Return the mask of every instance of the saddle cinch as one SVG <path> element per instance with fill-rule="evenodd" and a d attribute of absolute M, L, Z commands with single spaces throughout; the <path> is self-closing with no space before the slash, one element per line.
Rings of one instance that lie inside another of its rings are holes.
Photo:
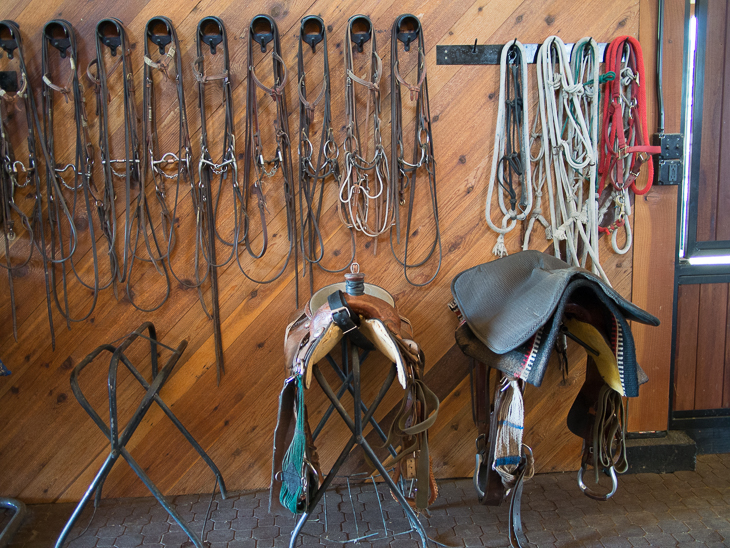
<path fill-rule="evenodd" d="M 567 422 L 569 430 L 584 440 L 581 467 L 578 473 L 578 486 L 589 497 L 600 500 L 609 499 L 617 489 L 617 475 L 628 468 L 625 451 L 625 408 L 622 397 L 638 397 L 639 385 L 649 380 L 636 361 L 634 341 L 627 319 L 656 327 L 660 320 L 626 300 L 593 273 L 537 251 L 523 251 L 513 255 L 471 268 L 457 275 L 452 282 L 453 308 L 460 320 L 454 337 L 464 353 L 476 361 L 472 385 L 473 411 L 479 432 L 474 483 L 481 504 L 496 505 L 511 496 L 509 517 L 510 541 L 513 546 L 526 546 L 520 519 L 520 503 L 523 481 L 533 474 L 532 450 L 522 443 L 524 412 L 522 396 L 526 382 L 540 387 L 553 348 L 557 347 L 567 368 L 566 336 L 585 347 L 588 356 L 585 382 L 569 412 Z M 594 468 L 596 485 L 604 468 L 612 480 L 609 493 L 600 493 L 585 484 L 582 478 L 590 465 Z M 490 407 L 489 368 L 496 368 L 499 379 L 494 400 Z"/>
<path fill-rule="evenodd" d="M 352 348 L 381 351 L 396 366 L 398 382 L 404 390 L 403 402 L 390 428 L 384 447 L 390 445 L 398 449 L 397 455 L 383 465 L 393 466 L 396 483 L 401 478 L 415 480 L 415 496 L 406 499 L 415 510 L 423 510 L 436 499 L 437 490 L 429 459 L 427 430 L 437 419 L 439 400 L 423 383 L 425 357 L 418 344 L 414 341 L 410 322 L 398 313 L 393 297 L 385 290 L 375 285 L 363 283 L 363 273 L 346 274 L 347 282 L 329 285 L 316 292 L 305 307 L 297 312 L 295 320 L 286 327 L 284 347 L 287 379 L 281 392 L 274 441 L 269 511 L 285 507 L 293 513 L 302 513 L 321 483 L 322 477 L 316 450 L 309 427 L 304 395 L 311 384 L 314 365 L 325 358 L 346 336 Z"/>

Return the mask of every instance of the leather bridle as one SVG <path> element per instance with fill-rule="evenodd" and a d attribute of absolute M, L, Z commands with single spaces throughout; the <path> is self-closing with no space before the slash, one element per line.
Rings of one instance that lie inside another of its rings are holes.
<path fill-rule="evenodd" d="M 201 155 L 199 163 L 199 183 L 193 190 L 193 203 L 196 210 L 198 241 L 208 266 L 207 275 L 210 279 L 211 287 L 212 314 L 210 315 L 200 292 L 199 295 L 204 311 L 213 321 L 218 384 L 224 371 L 217 267 L 226 265 L 233 257 L 239 239 L 238 220 L 239 214 L 237 205 L 239 193 L 235 145 L 234 122 L 227 36 L 223 22 L 217 17 L 210 16 L 202 19 L 198 24 L 196 38 L 196 59 L 193 65 L 193 71 L 198 84 L 198 92 L 201 121 Z M 218 162 L 214 162 L 209 151 L 205 97 L 206 84 L 220 80 L 222 87 L 222 100 L 224 111 L 223 146 L 222 159 Z M 228 243 L 217 232 L 215 214 L 219 202 L 224 179 L 230 175 L 234 194 L 234 221 L 235 225 L 233 241 Z M 205 73 L 205 57 L 204 52 L 206 48 L 210 48 L 210 55 L 223 55 L 223 72 L 216 74 Z M 216 261 L 216 240 L 231 247 L 231 254 L 221 264 Z M 214 206 L 211 184 L 214 176 L 219 176 L 218 197 Z M 198 287 L 203 281 L 196 274 L 196 283 Z"/>
<path fill-rule="evenodd" d="M 327 41 L 327 32 L 323 21 L 320 17 L 311 15 L 303 18 L 301 22 L 298 50 L 299 141 L 299 199 L 301 231 L 300 242 L 304 269 L 303 273 L 309 272 L 310 294 L 314 293 L 313 274 L 313 265 L 317 264 L 324 272 L 335 273 L 344 271 L 354 262 L 356 251 L 355 231 L 350 226 L 351 246 L 351 254 L 348 263 L 339 268 L 330 268 L 321 264 L 325 254 L 325 243 L 320 224 L 326 180 L 331 176 L 339 189 L 341 178 L 339 163 L 339 147 L 336 143 L 332 126 L 331 105 L 331 88 Z M 318 43 L 322 43 L 323 72 L 322 87 L 316 98 L 311 102 L 307 99 L 306 78 L 304 56 L 305 44 L 311 47 L 314 55 Z M 316 153 L 316 165 L 313 160 L 315 149 L 309 137 L 310 127 L 314 124 L 317 107 L 322 103 L 322 124 L 319 147 Z M 343 204 L 338 199 L 337 206 L 341 218 Z M 315 25 L 318 32 L 312 33 L 307 30 Z"/>
<path fill-rule="evenodd" d="M 102 222 L 104 232 L 108 234 L 110 259 L 115 293 L 117 293 L 117 283 L 126 283 L 129 267 L 129 254 L 132 249 L 130 243 L 132 226 L 131 217 L 133 212 L 131 195 L 133 183 L 137 186 L 140 182 L 139 145 L 136 124 L 136 107 L 134 99 L 134 83 L 130 57 L 131 51 L 123 24 L 118 19 L 109 18 L 100 20 L 96 27 L 96 50 L 97 58 L 90 62 L 87 69 L 87 76 L 95 86 L 97 111 L 99 130 L 99 145 L 104 183 L 104 218 Z M 117 69 L 121 70 L 124 121 L 125 153 L 123 159 L 112 159 L 109 125 L 109 106 L 111 98 L 107 80 Z M 118 233 L 114 183 L 116 177 L 124 180 L 125 219 L 120 263 L 117 237 Z M 105 48 L 109 48 L 111 55 L 116 57 L 120 48 L 121 53 L 110 69 L 104 61 Z M 96 66 L 96 76 L 92 71 L 92 66 Z M 117 169 L 117 164 L 121 165 L 122 171 Z"/>
<path fill-rule="evenodd" d="M 0 28 L 5 28 L 10 36 L 9 40 L 0 38 L 0 46 L 6 53 L 9 60 L 17 56 L 17 64 L 20 77 L 16 90 L 8 90 L 0 88 L 0 220 L 2 224 L 3 246 L 5 260 L 0 266 L 7 270 L 14 339 L 17 341 L 17 319 L 14 286 L 14 276 L 21 274 L 23 269 L 29 264 L 34 250 L 34 245 L 38 245 L 28 216 L 15 201 L 15 194 L 18 189 L 32 188 L 34 204 L 33 211 L 33 219 L 41 240 L 41 250 L 45 247 L 41 214 L 42 210 L 41 188 L 36 147 L 35 125 L 38 118 L 23 53 L 22 42 L 18 26 L 13 21 L 0 21 Z M 14 151 L 11 138 L 12 133 L 23 134 L 15 129 L 17 117 L 9 115 L 9 111 L 17 108 L 17 102 L 22 102 L 25 113 L 25 119 L 27 139 L 27 159 L 19 160 Z M 18 245 L 27 234 L 27 255 L 16 263 L 11 259 L 11 248 L 21 249 L 25 244 Z M 40 251 L 44 262 L 44 271 L 48 274 L 48 266 L 44 252 Z M 48 296 L 49 315 L 52 335 L 53 329 L 50 308 L 50 296 Z M 15 230 L 18 222 L 24 230 Z"/>
<path fill-rule="evenodd" d="M 144 147 L 141 162 L 133 164 L 139 178 L 139 190 L 130 219 L 131 224 L 129 246 L 129 267 L 127 273 L 126 291 L 130 303 L 140 312 L 152 312 L 159 309 L 167 300 L 170 294 L 170 277 L 165 264 L 167 253 L 167 246 L 163 246 L 168 228 L 173 224 L 164 199 L 164 185 L 160 187 L 159 179 L 155 181 L 155 197 L 161 212 L 163 237 L 159 239 L 151 212 L 147 194 L 147 182 L 149 170 L 155 175 L 155 159 L 154 152 L 156 131 L 152 128 L 155 124 L 152 69 L 157 68 L 150 64 L 149 49 L 150 29 L 149 21 L 145 28 L 144 53 L 145 58 L 143 82 L 143 125 Z M 159 301 L 148 307 L 139 306 L 134 299 L 134 293 L 131 289 L 135 260 L 153 264 L 156 270 L 165 280 L 165 294 Z M 139 146 L 136 128 L 136 110 L 132 109 L 131 125 L 125 127 L 132 137 L 132 144 L 134 152 L 134 159 L 138 157 Z M 131 94 L 130 109 L 134 102 L 133 72 L 124 78 L 132 83 L 125 90 L 125 108 L 128 103 L 127 93 Z M 145 256 L 139 254 L 140 235 L 144 242 Z M 172 26 L 168 19 L 163 21 L 169 31 Z M 170 47 L 168 59 L 174 54 L 175 49 Z M 149 154 L 150 165 L 147 164 Z"/>
<path fill-rule="evenodd" d="M 442 250 L 439 221 L 434 154 L 426 70 L 425 43 L 422 26 L 416 16 L 405 14 L 397 18 L 393 25 L 391 35 L 391 174 L 390 189 L 395 221 L 395 226 L 391 225 L 390 244 L 394 256 L 403 269 L 405 279 L 414 286 L 425 286 L 435 279 L 440 270 L 442 261 Z M 417 175 L 419 171 L 426 170 L 432 213 L 435 225 L 434 239 L 426 256 L 418 262 L 410 263 L 408 255 L 416 189 Z M 413 146 L 413 154 L 410 161 L 406 161 L 403 140 L 403 116 L 401 87 L 405 87 L 409 90 L 410 100 L 415 102 L 415 112 Z M 403 42 L 406 52 L 415 40 L 417 45 L 417 59 L 416 84 L 410 84 L 400 72 L 398 53 L 398 43 Z M 438 245 L 438 261 L 435 272 L 424 282 L 415 282 L 408 276 L 409 269 L 423 266 L 432 256 Z M 395 227 L 396 240 L 400 244 L 401 234 L 400 212 L 397 204 L 405 205 L 408 192 L 408 209 L 403 256 L 402 260 L 397 254 L 393 242 L 393 232 Z"/>
<path fill-rule="evenodd" d="M 244 224 L 243 243 L 250 258 L 255 261 L 264 257 L 268 248 L 268 230 L 266 220 L 267 207 L 264 186 L 264 179 L 272 179 L 280 170 L 283 181 L 282 188 L 285 202 L 289 248 L 282 267 L 268 278 L 261 279 L 252 275 L 241 263 L 240 254 L 236 254 L 238 266 L 245 277 L 256 283 L 265 284 L 273 282 L 282 276 L 294 254 L 294 270 L 298 273 L 298 254 L 293 173 L 286 95 L 287 69 L 283 60 L 278 29 L 274 19 L 266 15 L 258 15 L 252 19 L 247 32 L 248 48 L 248 64 L 246 122 L 246 141 L 243 178 L 244 194 Z M 264 91 L 275 102 L 276 114 L 273 126 L 277 148 L 270 157 L 265 153 L 260 130 L 257 89 Z M 254 43 L 260 45 L 261 52 L 265 54 L 268 42 L 272 42 L 272 49 L 268 55 L 272 58 L 273 84 L 271 88 L 264 85 L 255 72 Z M 261 226 L 262 242 L 260 250 L 255 252 L 252 246 L 253 235 L 250 227 L 249 202 L 252 196 L 256 198 Z M 295 275 L 295 297 L 297 305 L 299 301 L 298 276 Z"/>
<path fill-rule="evenodd" d="M 200 231 L 200 223 L 196 221 L 193 282 L 190 277 L 178 274 L 173 265 L 173 253 L 176 242 L 176 229 L 181 185 L 189 186 L 193 209 L 192 213 L 196 219 L 204 217 L 194 176 L 192 147 L 190 141 L 183 80 L 182 53 L 176 31 L 170 19 L 159 15 L 147 21 L 145 32 L 143 114 L 143 131 L 145 142 L 145 161 L 142 166 L 144 182 L 151 176 L 155 186 L 156 199 L 159 205 L 163 239 L 167 242 L 165 255 L 170 272 L 176 281 L 186 288 L 197 289 L 200 301 L 207 314 L 201 286 L 207 279 L 207 268 L 202 277 L 200 273 L 202 237 Z M 162 86 L 175 85 L 177 100 L 175 105 L 178 112 L 178 152 L 166 152 L 162 154 L 159 150 L 159 132 L 157 126 L 157 104 L 155 98 L 155 71 L 162 74 Z M 174 201 L 171 212 L 167 202 L 169 195 L 167 181 L 174 181 Z M 154 61 L 150 44 L 156 47 L 159 52 Z M 164 32 L 159 32 L 159 27 L 164 27 Z"/>
<path fill-rule="evenodd" d="M 71 322 L 81 322 L 90 317 L 94 310 L 100 290 L 109 286 L 112 280 L 101 286 L 98 264 L 97 247 L 93 217 L 93 207 L 101 214 L 105 200 L 100 198 L 92 180 L 94 153 L 89 136 L 84 93 L 78 75 L 78 51 L 75 31 L 68 21 L 58 19 L 48 22 L 43 29 L 42 62 L 43 83 L 42 100 L 44 143 L 42 148 L 46 153 L 46 180 L 48 208 L 50 257 L 46 256 L 48 263 L 61 265 L 61 287 L 63 295 L 59 298 L 55 267 L 50 269 L 50 292 L 69 329 Z M 75 130 L 74 162 L 64 164 L 56 159 L 54 132 L 54 101 L 56 92 L 62 94 L 66 102 L 73 101 Z M 94 276 L 93 284 L 86 283 L 78 273 L 74 257 L 79 239 L 76 222 L 79 191 L 81 191 L 89 233 L 89 240 L 92 256 Z M 72 316 L 70 309 L 67 266 L 82 286 L 93 293 L 92 302 L 87 312 L 77 317 Z M 56 85 L 51 80 L 51 46 L 59 51 L 60 59 L 67 59 L 70 66 L 69 79 L 65 86 Z M 72 192 L 70 209 L 64 192 Z M 47 254 L 44 244 L 43 254 Z"/>
<path fill-rule="evenodd" d="M 345 206 L 342 210 L 342 222 L 375 239 L 373 250 L 377 251 L 377 237 L 389 230 L 394 221 L 393 193 L 390 188 L 390 179 L 387 156 L 382 142 L 381 131 L 381 102 L 380 83 L 383 71 L 382 60 L 377 54 L 376 37 L 371 20 L 365 15 L 356 15 L 349 19 L 344 43 L 345 73 L 345 109 L 347 122 L 344 146 L 345 154 L 345 177 L 340 186 L 339 198 Z M 363 150 L 356 100 L 356 84 L 366 89 L 367 103 L 365 122 L 368 126 L 372 117 L 373 131 L 372 139 L 373 153 L 369 159 L 369 146 Z M 352 43 L 356 44 L 359 52 L 363 52 L 363 45 L 370 41 L 369 58 L 369 69 L 366 78 L 360 78 L 354 72 L 354 57 Z M 362 24 L 368 29 L 364 32 L 356 32 L 353 28 L 356 24 Z"/>

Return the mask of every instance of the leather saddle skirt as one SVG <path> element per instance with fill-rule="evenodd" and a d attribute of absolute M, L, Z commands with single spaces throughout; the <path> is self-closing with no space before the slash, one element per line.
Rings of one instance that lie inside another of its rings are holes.
<path fill-rule="evenodd" d="M 616 375 L 606 366 L 604 380 L 621 394 L 630 397 L 638 396 L 638 386 L 648 379 L 636 362 L 634 340 L 627 320 L 657 326 L 660 320 L 628 301 L 592 273 L 582 268 L 571 266 L 553 256 L 532 250 L 521 252 L 471 268 L 457 275 L 452 282 L 452 293 L 463 320 L 456 332 L 456 341 L 466 354 L 513 377 L 540 386 L 553 348 L 562 329 L 567 328 L 582 340 L 589 339 L 596 345 L 610 348 Z"/>

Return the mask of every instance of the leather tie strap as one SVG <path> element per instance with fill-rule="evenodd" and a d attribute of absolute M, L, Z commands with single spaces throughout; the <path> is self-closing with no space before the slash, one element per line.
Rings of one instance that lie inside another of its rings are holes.
<path fill-rule="evenodd" d="M 374 350 L 375 347 L 370 340 L 361 333 L 359 329 L 361 320 L 358 314 L 349 307 L 342 291 L 338 291 L 328 296 L 328 303 L 332 312 L 332 320 L 355 345 L 366 350 Z"/>
<path fill-rule="evenodd" d="M 406 87 L 410 93 L 410 100 L 413 102 L 417 102 L 419 98 L 419 94 L 426 77 L 427 72 L 425 62 L 422 65 L 420 77 L 416 85 L 409 84 L 401 75 L 399 70 L 398 61 L 396 60 L 393 66 L 393 73 L 400 84 Z M 423 55 L 419 48 L 419 55 Z"/>

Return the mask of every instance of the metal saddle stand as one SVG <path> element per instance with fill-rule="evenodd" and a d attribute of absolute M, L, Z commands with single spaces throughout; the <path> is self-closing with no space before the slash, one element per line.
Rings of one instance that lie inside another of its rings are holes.
<path fill-rule="evenodd" d="M 312 434 L 314 442 L 335 409 L 352 433 L 352 435 L 319 488 L 308 502 L 306 510 L 301 514 L 291 535 L 289 547 L 295 548 L 299 534 L 356 444 L 360 445 L 402 508 L 411 525 L 412 529 L 420 535 L 422 547 L 426 548 L 429 539 L 423 526 L 403 495 L 405 481 L 400 479 L 400 487 L 395 483 L 367 441 L 363 432 L 364 425 L 371 424 L 379 437 L 385 442 L 388 438 L 373 416 L 378 407 L 396 378 L 397 370 L 395 364 L 391 364 L 391 368 L 379 392 L 369 407 L 361 399 L 360 365 L 368 356 L 368 350 L 361 351 L 345 337 L 341 342 L 343 367 L 339 366 L 330 354 L 326 358 L 343 383 L 336 394 L 325 378 L 318 364 L 313 364 L 313 375 L 331 403 Z M 353 397 L 354 418 L 350 416 L 340 400 L 347 390 Z M 393 446 L 387 448 L 392 455 L 396 455 Z M 367 537 L 347 541 L 353 542 Z M 397 535 L 411 532 L 405 531 Z M 368 537 L 368 541 L 376 540 Z"/>
<path fill-rule="evenodd" d="M 194 533 L 130 454 L 125 447 L 154 401 L 170 419 L 190 443 L 213 472 L 220 487 L 222 497 L 226 499 L 226 488 L 219 470 L 207 454 L 159 396 L 159 392 L 169 377 L 187 345 L 187 340 L 181 341 L 175 350 L 157 341 L 155 328 L 152 323 L 146 322 L 125 338 L 120 346 L 106 344 L 98 347 L 75 367 L 71 375 L 71 386 L 76 399 L 110 441 L 111 445 L 109 454 L 68 521 L 56 542 L 56 548 L 62 548 L 69 533 L 89 500 L 95 494 L 94 507 L 99 505 L 104 482 L 115 463 L 122 456 L 154 496 L 188 536 L 196 548 L 203 548 L 204 544 L 196 533 Z M 108 426 L 88 402 L 79 387 L 78 377 L 82 370 L 104 352 L 109 352 L 112 356 L 110 361 L 108 379 L 110 421 Z M 147 391 L 135 412 L 120 434 L 117 415 L 117 374 L 120 360 L 142 386 Z M 124 352 L 138 338 L 149 339 L 152 367 L 152 380 L 149 384 L 127 357 Z M 158 371 L 158 346 L 173 351 L 162 369 Z M 149 336 L 142 334 L 147 329 Z"/>

